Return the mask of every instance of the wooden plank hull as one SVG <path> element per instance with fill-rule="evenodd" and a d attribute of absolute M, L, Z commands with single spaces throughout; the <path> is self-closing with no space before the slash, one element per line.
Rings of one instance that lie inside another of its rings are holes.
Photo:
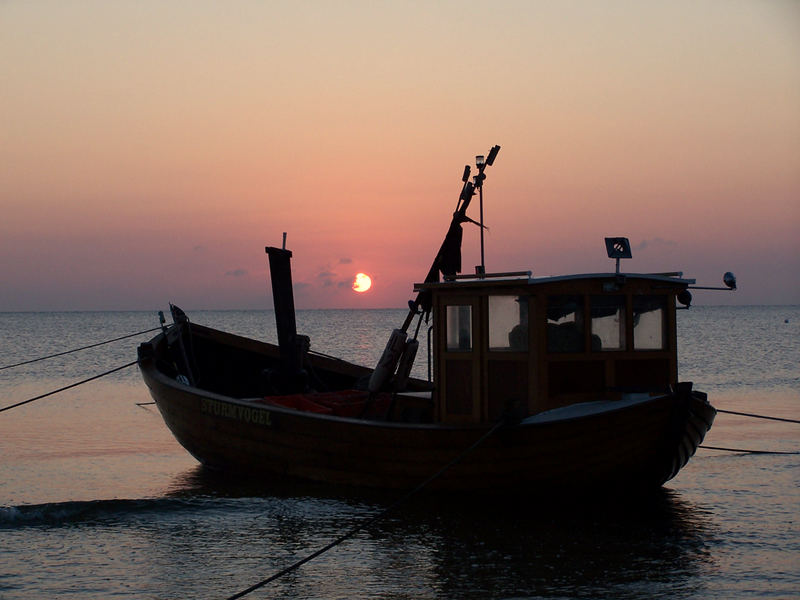
<path fill-rule="evenodd" d="M 486 425 L 460 426 L 369 421 L 309 413 L 231 397 L 180 383 L 156 368 L 156 360 L 146 357 L 139 359 L 143 377 L 165 421 L 177 440 L 205 466 L 222 470 L 258 473 L 266 481 L 289 478 L 351 486 L 411 489 L 464 452 L 490 428 Z M 657 487 L 676 475 L 694 453 L 713 421 L 715 412 L 701 393 L 689 392 L 666 394 L 601 413 L 503 426 L 429 486 L 434 489 L 500 493 L 560 488 Z"/>

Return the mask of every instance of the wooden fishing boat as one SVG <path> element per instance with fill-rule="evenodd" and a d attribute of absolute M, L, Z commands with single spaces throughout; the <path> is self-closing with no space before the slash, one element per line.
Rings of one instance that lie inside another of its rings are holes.
<path fill-rule="evenodd" d="M 578 488 L 660 487 L 686 465 L 713 423 L 715 412 L 705 394 L 678 380 L 676 325 L 677 305 L 690 303 L 689 289 L 695 282 L 678 273 L 630 274 L 619 272 L 620 259 L 631 255 L 625 238 L 606 238 L 609 257 L 617 259 L 615 272 L 540 278 L 524 273 L 459 275 L 461 226 L 470 220 L 465 213 L 499 147 L 494 148 L 472 181 L 466 169 L 456 214 L 425 281 L 414 286 L 417 294 L 404 324 L 393 332 L 381 359 L 374 369 L 314 352 L 307 337 L 296 334 L 289 250 L 268 247 L 279 344 L 264 343 L 193 323 L 173 306 L 173 324 L 139 347 L 139 369 L 170 431 L 191 454 L 209 468 L 259 473 L 266 481 L 287 478 L 363 487 L 411 489 L 448 463 L 456 461 L 428 484 L 433 489 L 503 493 Z M 428 381 L 410 376 L 420 325 L 432 319 Z"/>

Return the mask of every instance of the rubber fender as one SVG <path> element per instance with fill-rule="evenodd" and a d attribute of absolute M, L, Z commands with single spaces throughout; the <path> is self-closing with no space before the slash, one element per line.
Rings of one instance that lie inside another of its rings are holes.
<path fill-rule="evenodd" d="M 400 329 L 393 330 L 381 357 L 375 369 L 370 377 L 368 388 L 370 393 L 376 393 L 388 382 L 394 372 L 404 350 L 407 336 L 406 332 Z"/>

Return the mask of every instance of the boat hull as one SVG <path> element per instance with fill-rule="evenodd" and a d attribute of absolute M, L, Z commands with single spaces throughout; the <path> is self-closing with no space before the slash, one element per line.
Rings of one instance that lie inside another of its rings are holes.
<path fill-rule="evenodd" d="M 212 469 L 256 473 L 266 482 L 289 478 L 348 486 L 411 489 L 455 459 L 461 459 L 429 484 L 432 489 L 460 491 L 481 490 L 496 493 L 578 488 L 657 487 L 675 476 L 694 453 L 713 422 L 715 412 L 702 393 L 685 389 L 594 413 L 503 425 L 468 453 L 464 453 L 492 427 L 485 425 L 464 426 L 395 423 L 321 415 L 265 404 L 259 399 L 237 399 L 186 385 L 157 370 L 153 359 L 140 358 L 140 367 L 151 394 L 174 437 L 198 460 Z"/>

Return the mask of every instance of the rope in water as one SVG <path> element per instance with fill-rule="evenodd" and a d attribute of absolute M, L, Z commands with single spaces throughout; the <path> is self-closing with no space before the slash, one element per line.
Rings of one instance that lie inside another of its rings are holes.
<path fill-rule="evenodd" d="M 55 394 L 78 386 L 83 384 L 100 378 L 136 364 L 139 361 L 133 361 L 131 362 L 83 380 L 71 384 L 47 393 L 4 407 L 0 408 L 0 413 L 32 402 Z"/>
<path fill-rule="evenodd" d="M 3 370 L 24 365 L 76 352 L 114 342 L 133 337 L 158 330 L 160 327 L 153 328 L 134 333 L 129 334 L 105 341 L 92 344 L 78 348 L 57 353 L 0 367 L 0 370 Z"/>
<path fill-rule="evenodd" d="M 796 423 L 800 423 L 800 420 L 794 419 L 767 416 L 763 415 L 733 411 L 720 409 L 716 409 L 718 413 L 723 413 L 742 416 L 772 420 L 785 422 Z"/>
<path fill-rule="evenodd" d="M 500 421 L 463 452 L 417 486 L 389 506 L 348 531 L 320 549 L 265 579 L 227 598 L 226 600 L 236 600 L 295 570 L 304 564 L 314 559 L 347 540 L 359 532 L 366 529 L 384 517 L 393 510 L 419 492 L 432 482 L 461 461 L 501 427 L 505 425 L 505 421 Z"/>
<path fill-rule="evenodd" d="M 753 454 L 800 454 L 800 452 L 792 451 L 780 451 L 758 450 L 734 448 L 720 447 L 701 445 L 698 447 L 707 449 L 740 453 Z M 795 423 L 800 423 L 800 420 L 785 418 L 768 416 L 756 414 L 733 411 L 721 409 L 716 409 L 718 413 L 723 413 L 741 416 L 786 422 Z"/>
<path fill-rule="evenodd" d="M 778 451 L 758 450 L 744 449 L 720 447 L 701 445 L 698 447 L 702 448 L 721 451 L 725 451 L 738 453 L 757 454 L 786 454 L 791 455 L 796 454 L 800 454 L 800 451 Z"/>

